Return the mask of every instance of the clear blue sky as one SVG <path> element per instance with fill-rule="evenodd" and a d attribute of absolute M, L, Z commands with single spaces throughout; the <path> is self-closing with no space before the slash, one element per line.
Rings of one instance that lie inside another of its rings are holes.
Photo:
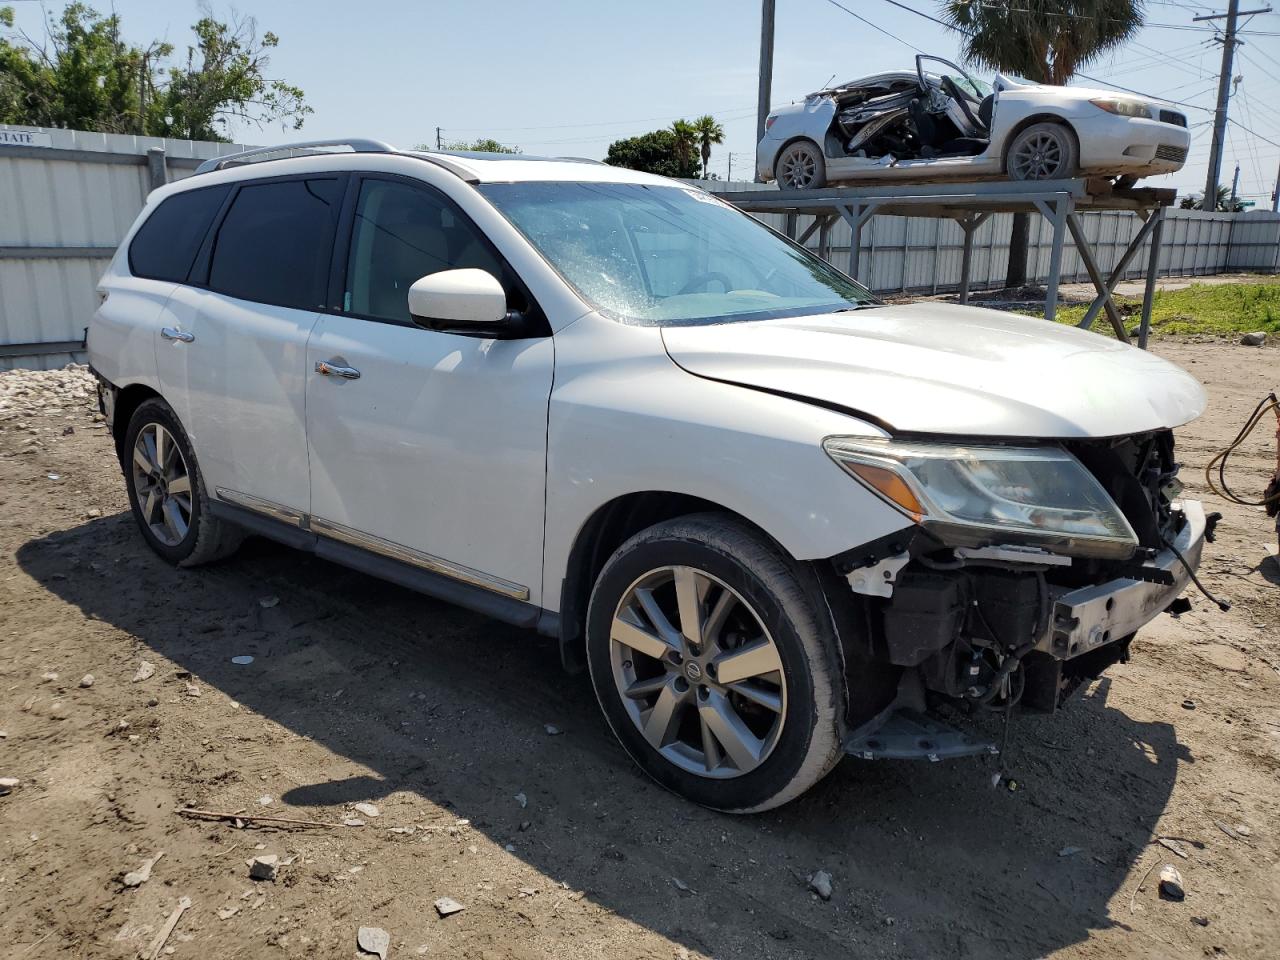
<path fill-rule="evenodd" d="M 735 175 L 750 172 L 754 142 L 760 3 L 756 0 L 686 0 L 517 2 L 513 0 L 365 0 L 239 0 L 236 8 L 282 38 L 270 64 L 272 74 L 301 86 L 315 111 L 300 136 L 320 138 L 362 134 L 406 146 L 434 140 L 437 125 L 447 140 L 491 136 L 531 153 L 602 157 L 610 141 L 666 125 L 673 119 L 711 113 L 725 124 L 727 143 L 713 152 L 712 169 L 724 177 L 731 151 Z M 773 103 L 785 103 L 821 87 L 833 75 L 840 80 L 910 65 L 915 51 L 908 45 L 876 31 L 826 0 L 778 0 Z M 1147 0 L 1147 22 L 1179 27 L 1148 26 L 1131 46 L 1084 71 L 1113 84 L 1212 108 L 1221 53 L 1208 26 L 1191 22 L 1194 14 L 1224 10 L 1189 1 Z M 1223 181 L 1241 164 L 1241 194 L 1268 205 L 1280 154 L 1280 13 L 1254 17 L 1234 71 L 1242 77 L 1231 116 L 1259 136 L 1232 125 L 1223 164 Z M 113 0 L 128 38 L 140 43 L 160 36 L 183 48 L 199 11 L 192 0 Z M 957 54 L 955 38 L 942 28 L 882 0 L 840 0 L 843 5 L 910 45 L 947 57 Z M 1178 186 L 1183 193 L 1201 189 L 1211 134 L 1206 110 L 1188 109 L 1194 141 L 1185 171 L 1149 184 Z M 300 138 L 294 132 L 241 126 L 231 132 L 239 142 L 274 143 Z M 40 2 L 17 0 L 18 25 L 30 32 L 40 31 Z M 907 6 L 936 15 L 937 0 L 903 0 Z M 217 1 L 215 11 L 225 16 L 230 6 Z M 1245 8 L 1267 5 L 1246 0 Z"/>

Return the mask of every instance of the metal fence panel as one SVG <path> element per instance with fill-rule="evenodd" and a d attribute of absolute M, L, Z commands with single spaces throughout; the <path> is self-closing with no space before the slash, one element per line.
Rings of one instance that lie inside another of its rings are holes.
<path fill-rule="evenodd" d="M 191 175 L 196 161 L 244 150 L 245 146 L 0 125 L 0 130 L 35 133 L 44 147 L 0 147 L 0 369 L 56 366 L 72 358 L 66 351 L 42 357 L 13 346 L 78 340 L 97 302 L 94 287 L 114 248 L 140 211 L 151 186 L 146 162 L 147 150 L 164 149 L 169 181 Z M 874 216 L 862 233 L 859 279 L 879 293 L 938 293 L 957 289 L 960 277 L 963 233 L 955 221 Z M 1159 267 L 1162 275 L 1194 276 L 1230 270 L 1280 272 L 1280 213 L 1230 214 L 1169 209 Z M 971 288 L 978 290 L 1004 286 L 1012 214 L 995 214 L 974 232 Z M 1102 270 L 1109 272 L 1141 225 L 1134 214 L 1104 210 L 1080 215 Z M 1042 217 L 1031 216 L 1028 275 L 1031 283 L 1045 282 L 1053 233 Z M 848 269 L 851 230 L 841 219 L 830 230 L 830 259 L 839 269 Z M 1061 279 L 1084 282 L 1088 277 L 1073 245 L 1065 245 Z M 712 182 L 709 189 L 775 189 L 772 185 Z M 1145 272 L 1145 249 L 1126 270 L 1126 278 L 1140 278 Z M 758 219 L 785 233 L 786 216 L 765 213 Z M 812 217 L 797 217 L 797 237 L 811 225 Z M 820 233 L 815 230 L 805 244 L 816 252 Z"/>

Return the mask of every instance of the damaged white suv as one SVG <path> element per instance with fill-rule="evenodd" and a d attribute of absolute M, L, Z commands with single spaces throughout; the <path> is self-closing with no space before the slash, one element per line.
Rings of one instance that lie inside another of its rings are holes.
<path fill-rule="evenodd" d="M 249 531 L 558 638 L 565 666 L 587 668 L 607 721 L 633 759 L 659 783 L 705 806 L 736 813 L 774 808 L 814 785 L 843 755 L 940 757 L 984 750 L 981 740 L 941 725 L 930 711 L 939 704 L 1052 709 L 1081 681 L 1127 655 L 1135 631 L 1170 605 L 1198 565 L 1207 524 L 1199 503 L 1180 499 L 1171 429 L 1199 415 L 1206 397 L 1191 376 L 1152 355 L 1087 332 L 1010 314 L 933 304 L 887 306 L 831 266 L 707 193 L 661 178 L 588 162 L 401 152 L 372 141 L 348 141 L 355 150 L 243 162 L 156 190 L 103 277 L 88 344 L 141 534 L 164 559 L 187 567 L 227 555 Z"/>

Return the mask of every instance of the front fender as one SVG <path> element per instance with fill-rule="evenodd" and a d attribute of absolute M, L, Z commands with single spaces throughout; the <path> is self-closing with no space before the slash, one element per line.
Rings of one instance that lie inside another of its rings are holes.
<path fill-rule="evenodd" d="M 803 560 L 827 558 L 910 525 L 907 519 L 847 476 L 822 450 L 822 439 L 837 434 L 885 436 L 877 427 L 847 415 L 796 400 L 699 377 L 679 368 L 666 354 L 658 327 L 632 327 L 592 314 L 557 335 L 556 384 L 551 397 L 548 430 L 548 468 L 543 603 L 556 603 L 574 542 L 589 518 L 603 505 L 628 494 L 656 491 L 682 494 L 714 503 L 751 521 L 779 542 L 792 556 Z"/>

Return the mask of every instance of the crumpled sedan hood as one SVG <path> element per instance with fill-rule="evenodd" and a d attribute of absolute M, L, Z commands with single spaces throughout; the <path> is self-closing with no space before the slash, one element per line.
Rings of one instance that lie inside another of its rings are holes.
<path fill-rule="evenodd" d="M 796 318 L 663 328 L 666 350 L 677 364 L 695 375 L 819 402 L 869 418 L 893 432 L 1005 438 L 1080 438 L 1120 436 L 1182 425 L 1203 413 L 1207 398 L 1199 383 L 1182 369 L 1150 353 L 1074 327 L 993 310 L 935 303 L 866 308 L 844 313 Z"/>

